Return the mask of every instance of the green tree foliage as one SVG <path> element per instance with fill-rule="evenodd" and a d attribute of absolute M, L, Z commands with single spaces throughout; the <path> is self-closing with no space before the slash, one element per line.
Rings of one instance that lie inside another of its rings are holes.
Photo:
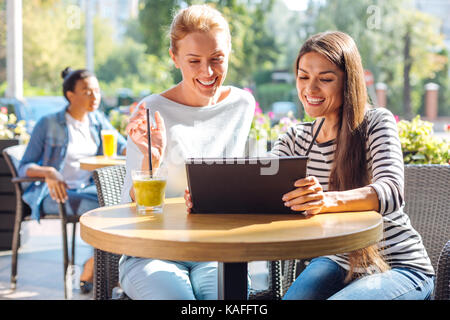
<path fill-rule="evenodd" d="M 79 42 L 82 38 L 81 29 L 70 29 L 68 23 L 68 14 L 64 7 L 60 1 L 23 1 L 23 54 L 24 80 L 32 86 L 36 86 L 44 89 L 47 93 L 52 94 L 60 93 L 61 81 L 60 73 L 67 66 L 71 66 L 76 67 L 84 65 L 84 46 Z"/>
<path fill-rule="evenodd" d="M 115 46 L 103 64 L 100 65 L 97 70 L 97 75 L 101 84 L 101 88 L 105 94 L 111 96 L 115 95 L 118 88 L 131 88 L 135 96 L 139 96 L 141 91 L 161 92 L 171 86 L 173 82 L 170 70 L 170 66 L 169 57 L 163 58 L 159 58 L 154 55 L 146 54 L 146 45 L 136 42 L 130 38 L 125 38 L 123 42 Z"/>
<path fill-rule="evenodd" d="M 357 1 L 347 0 L 329 0 L 323 5 L 318 8 L 316 17 L 313 21 L 313 33 L 329 30 L 338 30 L 350 34 L 356 41 L 365 67 L 373 72 L 377 81 L 388 83 L 388 107 L 397 114 L 402 114 L 410 119 L 419 109 L 423 92 L 423 80 L 427 78 L 434 78 L 437 72 L 443 69 L 448 62 L 446 56 L 440 53 L 444 47 L 443 38 L 439 30 L 441 21 L 414 8 L 414 4 L 411 0 L 387 1 L 361 0 Z"/>
<path fill-rule="evenodd" d="M 180 6 L 181 1 L 177 0 L 143 0 L 139 11 L 140 31 L 147 46 L 147 53 L 153 54 L 159 56 L 168 55 L 168 47 L 169 42 L 168 33 L 169 27 L 173 16 L 174 10 L 177 10 Z"/>

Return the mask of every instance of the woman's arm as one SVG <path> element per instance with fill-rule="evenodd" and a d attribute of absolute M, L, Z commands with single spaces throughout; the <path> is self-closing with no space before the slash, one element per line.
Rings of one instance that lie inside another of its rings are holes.
<path fill-rule="evenodd" d="M 322 187 L 317 178 L 312 175 L 303 179 L 297 180 L 294 185 L 296 189 L 284 195 L 282 199 L 285 203 L 285 205 L 295 211 L 306 211 L 307 214 L 314 214 L 330 212 L 368 211 L 373 210 L 378 211 L 378 198 L 377 194 L 373 188 L 369 186 L 345 191 L 336 191 L 324 192 Z"/>
<path fill-rule="evenodd" d="M 368 145 L 370 158 L 372 165 L 371 169 L 372 179 L 371 187 L 376 191 L 379 201 L 379 212 L 382 214 L 388 214 L 397 210 L 404 204 L 404 166 L 401 145 L 399 138 L 397 125 L 395 119 L 390 111 L 380 107 L 376 112 L 374 110 L 368 129 Z"/>
<path fill-rule="evenodd" d="M 127 172 L 126 183 L 124 185 L 125 191 L 132 201 L 135 201 L 134 189 L 133 189 L 130 169 L 131 170 L 139 168 L 141 170 L 149 170 L 148 138 L 147 133 L 147 127 L 145 103 L 141 103 L 131 118 L 127 128 L 127 132 L 130 140 L 128 141 Z M 163 158 L 167 141 L 164 121 L 159 112 L 155 111 L 155 120 L 156 126 L 151 126 L 151 146 L 152 168 L 154 169 L 158 168 Z"/>
<path fill-rule="evenodd" d="M 67 194 L 66 190 L 67 186 L 62 176 L 54 167 L 48 166 L 42 166 L 38 164 L 43 162 L 42 161 L 44 151 L 46 147 L 46 134 L 48 130 L 48 121 L 52 121 L 45 117 L 39 120 L 36 124 L 32 132 L 31 137 L 24 154 L 19 165 L 19 175 L 22 176 L 35 177 L 44 178 L 49 190 L 50 195 L 52 199 L 58 202 L 65 202 L 67 199 Z"/>
<path fill-rule="evenodd" d="M 27 172 L 29 167 L 33 165 L 37 165 L 42 162 L 42 160 L 45 148 L 46 133 L 48 132 L 48 120 L 44 117 L 38 121 L 34 127 L 30 136 L 30 140 L 20 161 L 18 168 L 18 172 L 19 176 L 27 176 Z"/>
<path fill-rule="evenodd" d="M 51 198 L 57 202 L 61 202 L 64 203 L 68 198 L 66 189 L 68 188 L 61 173 L 57 171 L 54 167 L 48 166 L 40 166 L 36 164 L 32 164 L 27 168 L 26 175 L 30 177 L 36 177 L 45 178 L 45 181 L 48 187 Z"/>
<path fill-rule="evenodd" d="M 304 210 L 309 214 L 315 214 L 324 212 L 359 211 L 374 210 L 384 214 L 398 210 L 403 203 L 403 160 L 395 120 L 390 112 L 381 110 L 373 114 L 368 129 L 369 161 L 373 165 L 369 168 L 372 178 L 372 183 L 365 187 L 344 191 L 336 191 L 324 192 L 316 177 L 308 177 L 295 182 L 296 189 L 286 194 L 282 198 L 286 205 L 296 211 Z"/>

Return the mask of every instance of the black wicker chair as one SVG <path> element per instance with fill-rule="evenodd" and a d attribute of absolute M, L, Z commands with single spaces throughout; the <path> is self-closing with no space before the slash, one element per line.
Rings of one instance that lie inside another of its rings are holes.
<path fill-rule="evenodd" d="M 127 297 L 120 289 L 118 283 L 118 262 L 121 256 L 116 254 L 95 249 L 94 258 L 95 271 L 94 276 L 94 299 L 99 300 L 107 300 L 113 298 L 113 291 L 116 287 L 119 299 L 127 299 Z M 94 170 L 93 175 L 97 188 L 98 198 L 100 206 L 105 206 L 117 204 L 120 202 L 121 189 L 123 184 L 126 171 L 124 165 L 119 166 L 114 166 L 106 167 Z M 282 299 L 282 261 L 273 261 L 268 264 L 269 276 L 269 285 L 267 289 L 258 291 L 252 290 L 249 294 L 249 299 L 260 300 Z"/>
<path fill-rule="evenodd" d="M 449 195 L 450 165 L 439 165 L 431 164 L 429 165 L 405 165 L 405 170 L 404 174 L 405 182 L 404 190 L 405 204 L 404 212 L 409 216 L 412 225 L 420 234 L 435 271 L 438 270 L 438 261 L 440 254 L 442 261 L 439 272 L 441 276 L 437 276 L 436 281 L 434 299 L 439 300 L 448 298 L 449 292 L 449 275 L 448 253 L 450 250 L 448 245 L 442 249 L 443 245 L 450 239 L 450 199 Z M 285 294 L 286 291 L 305 266 L 308 260 L 296 260 L 296 263 L 289 262 L 285 262 L 283 271 L 284 277 L 283 291 Z"/>
<path fill-rule="evenodd" d="M 118 286 L 118 263 L 121 255 L 108 252 L 98 249 L 94 249 L 94 300 L 107 300 L 112 299 L 113 289 Z M 116 166 L 110 166 L 94 170 L 93 175 L 94 181 L 96 185 L 99 204 L 100 207 L 114 205 L 120 203 L 121 192 L 126 172 L 126 168 L 125 165 L 120 165 Z"/>
<path fill-rule="evenodd" d="M 31 220 L 31 209 L 22 199 L 24 189 L 31 183 L 38 181 L 44 183 L 46 179 L 42 178 L 19 177 L 17 169 L 20 161 L 26 149 L 26 145 L 19 145 L 6 148 L 2 151 L 5 160 L 10 170 L 12 177 L 12 182 L 15 188 L 16 202 L 16 209 L 12 245 L 11 281 L 11 288 L 15 290 L 17 281 L 17 269 L 18 251 L 20 244 L 20 235 L 21 225 L 23 221 Z M 65 205 L 59 204 L 59 215 L 50 215 L 42 214 L 40 219 L 61 219 L 63 248 L 64 270 L 64 294 L 66 299 L 68 296 L 66 281 L 66 276 L 69 265 L 74 265 L 75 257 L 76 226 L 79 221 L 79 216 L 66 216 Z M 72 238 L 71 257 L 69 258 L 68 250 L 67 231 L 67 223 L 72 223 L 73 227 Z"/>
<path fill-rule="evenodd" d="M 450 300 L 450 239 L 443 248 L 439 257 L 436 277 L 436 282 L 434 294 L 434 300 Z"/>
<path fill-rule="evenodd" d="M 412 225 L 420 234 L 435 271 L 438 269 L 438 260 L 443 247 L 450 239 L 450 199 L 449 195 L 450 165 L 405 165 L 405 212 L 409 216 Z M 436 277 L 436 289 L 442 285 L 438 282 L 442 280 L 442 277 Z M 437 289 L 433 298 L 438 300 L 442 298 L 438 293 Z M 447 273 L 449 272 L 447 263 Z M 448 280 L 447 282 L 447 291 L 448 289 Z M 441 272 L 444 272 L 441 267 Z"/>

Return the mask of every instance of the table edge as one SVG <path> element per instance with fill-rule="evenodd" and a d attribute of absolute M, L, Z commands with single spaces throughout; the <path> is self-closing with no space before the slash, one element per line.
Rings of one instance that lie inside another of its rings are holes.
<path fill-rule="evenodd" d="M 197 261 L 211 261 L 234 262 L 301 259 L 334 254 L 349 252 L 375 244 L 383 239 L 383 220 L 380 214 L 380 222 L 370 227 L 343 235 L 322 238 L 269 242 L 246 242 L 237 243 L 221 242 L 213 243 L 191 242 L 168 240 L 154 240 L 135 238 L 114 235 L 98 230 L 94 231 L 84 225 L 80 218 L 80 234 L 82 239 L 96 248 L 110 253 L 166 260 Z M 246 243 L 244 247 L 238 245 Z M 215 250 L 210 250 L 213 245 Z"/>

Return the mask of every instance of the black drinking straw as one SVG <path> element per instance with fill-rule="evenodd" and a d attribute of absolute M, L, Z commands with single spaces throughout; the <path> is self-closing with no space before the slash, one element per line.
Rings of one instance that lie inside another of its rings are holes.
<path fill-rule="evenodd" d="M 320 123 L 318 128 L 317 129 L 315 134 L 314 135 L 312 140 L 306 153 L 306 156 L 308 156 L 311 149 L 316 139 L 325 120 L 325 118 L 322 118 L 321 122 Z"/>
<path fill-rule="evenodd" d="M 148 142 L 148 150 L 149 166 L 150 176 L 152 179 L 153 175 L 152 170 L 153 172 L 152 166 L 151 147 L 151 140 L 150 121 L 150 111 L 147 107 L 146 111 L 147 121 L 147 126 L 148 136 L 147 134 Z"/>

